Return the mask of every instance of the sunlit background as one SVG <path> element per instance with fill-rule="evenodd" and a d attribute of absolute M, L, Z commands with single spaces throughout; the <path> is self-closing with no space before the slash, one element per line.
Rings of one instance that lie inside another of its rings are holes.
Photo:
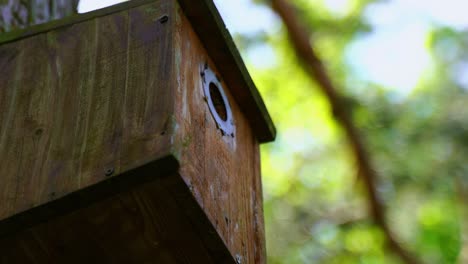
<path fill-rule="evenodd" d="M 322 58 L 333 80 L 348 100 L 347 104 L 370 152 L 375 168 L 381 176 L 377 190 L 386 206 L 388 222 L 402 246 L 426 263 L 468 263 L 468 225 L 467 214 L 468 190 L 468 6 L 467 0 L 290 0 L 297 6 L 299 19 L 309 27 L 312 43 Z M 233 35 L 244 59 L 271 113 L 279 132 L 276 142 L 262 146 L 262 171 L 264 192 L 268 263 L 400 263 L 400 259 L 384 246 L 385 237 L 381 231 L 368 217 L 366 198 L 356 175 L 356 166 L 343 133 L 334 121 L 327 101 L 313 81 L 308 78 L 297 61 L 280 20 L 262 0 L 214 0 L 228 28 Z M 115 0 L 80 0 L 78 11 L 83 13 L 120 2 Z"/>
<path fill-rule="evenodd" d="M 426 263 L 468 263 L 466 240 L 466 212 L 468 172 L 467 150 L 468 104 L 466 92 L 468 88 L 468 17 L 466 13 L 468 2 L 461 0 L 399 0 L 377 1 L 351 0 L 291 0 L 296 5 L 303 21 L 310 26 L 312 41 L 327 65 L 331 75 L 355 104 L 355 121 L 367 138 L 377 168 L 382 176 L 378 190 L 388 205 L 389 223 L 404 247 Z M 360 189 L 356 174 L 354 161 L 347 148 L 342 134 L 332 120 L 327 103 L 318 90 L 302 73 L 294 58 L 280 21 L 267 6 L 255 4 L 250 0 L 232 1 L 218 1 L 216 3 L 231 33 L 235 35 L 243 56 L 272 113 L 279 130 L 278 141 L 262 148 L 268 254 L 270 263 L 400 263 L 399 259 L 385 248 L 382 232 L 368 221 L 365 198 Z"/>

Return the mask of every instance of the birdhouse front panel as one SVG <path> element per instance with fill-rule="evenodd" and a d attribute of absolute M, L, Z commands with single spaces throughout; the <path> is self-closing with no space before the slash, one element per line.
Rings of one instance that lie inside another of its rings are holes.
<path fill-rule="evenodd" d="M 230 87 L 240 84 L 235 82 L 226 82 L 216 63 L 211 59 L 210 50 L 204 47 L 182 10 L 178 7 L 176 15 L 175 58 L 177 82 L 176 98 L 177 134 L 181 143 L 180 152 L 181 167 L 180 173 L 231 251 L 235 258 L 244 263 L 263 263 L 265 259 L 261 178 L 260 169 L 259 144 L 249 123 L 248 113 L 243 113 L 233 96 Z"/>
<path fill-rule="evenodd" d="M 2 136 L 0 144 L 1 175 L 0 194 L 0 220 L 100 182 L 140 166 L 169 154 L 171 146 L 169 128 L 174 109 L 173 77 L 171 69 L 174 55 L 172 51 L 173 30 L 170 25 L 163 24 L 158 19 L 172 11 L 173 1 L 158 0 L 145 5 L 58 28 L 9 43 L 0 46 L 0 63 L 2 70 L 0 77 L 0 132 Z"/>

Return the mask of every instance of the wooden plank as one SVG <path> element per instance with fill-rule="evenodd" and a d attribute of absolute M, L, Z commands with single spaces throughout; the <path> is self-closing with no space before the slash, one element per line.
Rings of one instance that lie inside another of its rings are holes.
<path fill-rule="evenodd" d="M 211 240 L 219 245 L 216 251 L 207 247 L 201 234 L 216 234 L 214 227 L 210 223 L 205 216 L 180 176 L 169 172 L 163 177 L 154 177 L 155 171 L 138 169 L 123 175 L 128 179 L 148 178 L 149 180 L 124 191 L 70 213 L 62 215 L 13 234 L 0 236 L 0 247 L 3 251 L 0 255 L 0 263 L 142 263 L 181 263 L 234 264 L 235 262 L 228 250 L 217 235 L 212 236 Z M 193 211 L 197 217 L 197 223 L 204 222 L 203 226 L 193 226 L 192 221 Z M 184 203 L 184 208 L 191 208 L 191 215 L 187 215 L 185 210 L 181 210 L 180 203 Z M 142 173 L 147 175 L 135 175 Z"/>
<path fill-rule="evenodd" d="M 122 147 L 122 167 L 135 167 L 149 162 L 159 155 L 158 153 L 171 149 L 172 143 L 170 139 L 173 132 L 174 120 L 174 92 L 172 88 L 174 78 L 171 65 L 173 64 L 173 52 L 172 47 L 173 37 L 172 20 L 168 20 L 165 24 L 160 22 L 160 18 L 174 12 L 174 1 L 167 1 L 161 0 L 141 7 L 129 10 L 130 21 L 129 22 L 128 55 L 126 87 L 123 106 L 124 116 L 123 140 L 127 143 Z"/>
<path fill-rule="evenodd" d="M 149 182 L 154 181 L 161 177 L 174 174 L 178 170 L 179 166 L 178 160 L 174 156 L 170 155 L 161 158 L 138 168 L 125 172 L 117 177 L 113 177 L 106 181 L 103 181 L 91 186 L 81 189 L 66 196 L 31 209 L 0 221 L 0 237 L 10 236 L 41 223 L 46 222 L 86 207 L 112 196 L 132 189 Z"/>
<path fill-rule="evenodd" d="M 218 65 L 211 59 L 211 55 L 204 47 L 184 14 L 179 10 L 176 28 L 177 33 L 175 42 L 177 51 L 175 64 L 177 80 L 176 107 L 177 120 L 179 124 L 176 142 L 179 142 L 179 153 L 181 164 L 181 174 L 228 247 L 233 256 L 241 263 L 265 263 L 265 255 L 261 187 L 259 167 L 259 144 L 251 127 L 248 118 L 241 110 L 226 83 L 222 83 L 229 99 L 234 118 L 235 128 L 234 137 L 223 135 L 217 126 L 205 100 L 200 72 L 201 72 L 206 62 L 221 78 L 225 78 L 217 69 Z"/>
<path fill-rule="evenodd" d="M 169 67 L 160 67 L 161 62 L 171 65 L 173 56 L 171 52 L 172 42 L 170 23 L 160 23 L 158 19 L 172 11 L 172 1 L 161 0 L 139 7 L 41 34 L 13 43 L 0 46 L 0 63 L 3 73 L 0 78 L 0 161 L 0 220 L 26 210 L 59 198 L 78 190 L 171 154 L 171 139 L 173 132 L 173 97 L 169 82 L 173 77 Z"/>

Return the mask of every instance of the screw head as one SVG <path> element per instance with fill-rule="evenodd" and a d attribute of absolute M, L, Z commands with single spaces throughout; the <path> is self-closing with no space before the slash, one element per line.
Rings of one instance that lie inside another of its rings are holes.
<path fill-rule="evenodd" d="M 105 175 L 106 176 L 108 176 L 106 177 L 110 176 L 114 174 L 114 168 L 110 168 L 106 170 Z"/>
<path fill-rule="evenodd" d="M 159 22 L 162 24 L 166 23 L 169 19 L 170 18 L 166 15 L 162 16 L 160 19 L 159 17 Z"/>
<path fill-rule="evenodd" d="M 242 262 L 242 256 L 240 254 L 236 254 L 236 262 L 237 264 L 241 264 Z"/>

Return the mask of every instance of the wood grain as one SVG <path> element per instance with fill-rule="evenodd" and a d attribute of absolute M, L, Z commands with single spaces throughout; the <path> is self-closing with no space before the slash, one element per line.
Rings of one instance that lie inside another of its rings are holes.
<path fill-rule="evenodd" d="M 189 216 L 180 208 L 181 196 L 187 197 L 182 201 L 187 206 L 198 212 L 197 223 L 203 222 L 204 214 L 180 176 L 176 174 L 169 174 L 164 177 L 152 177 L 152 180 L 116 195 L 106 198 L 91 205 L 8 236 L 0 236 L 0 246 L 1 250 L 0 259 L 0 264 L 21 263 L 140 263 L 190 264 L 194 263 L 235 264 L 234 260 L 218 237 L 212 235 L 212 239 L 221 249 L 214 250 L 207 245 L 199 233 L 216 234 L 208 220 L 198 229 L 194 227 Z"/>
<path fill-rule="evenodd" d="M 175 66 L 177 79 L 176 108 L 177 120 L 179 124 L 178 137 L 181 167 L 181 174 L 211 221 L 214 225 L 235 258 L 242 263 L 265 263 L 264 233 L 259 158 L 259 144 L 248 120 L 249 116 L 244 115 L 231 92 L 235 90 L 224 82 L 222 83 L 229 99 L 235 122 L 235 137 L 223 135 L 217 127 L 215 122 L 204 99 L 202 80 L 200 73 L 206 62 L 223 80 L 224 76 L 216 69 L 218 65 L 212 61 L 210 52 L 205 49 L 183 12 L 179 9 L 176 28 L 176 55 Z"/>
<path fill-rule="evenodd" d="M 109 177 L 140 166 L 171 153 L 171 136 L 173 132 L 173 96 L 168 81 L 173 78 L 169 67 L 161 67 L 161 63 L 168 65 L 172 64 L 171 45 L 172 40 L 170 24 L 161 24 L 157 18 L 170 12 L 173 1 L 155 1 L 151 4 L 76 24 L 15 42 L 0 46 L 0 65 L 2 72 L 0 79 L 0 192 L 0 220 L 4 218 L 64 196 L 70 193 L 104 180 Z"/>

